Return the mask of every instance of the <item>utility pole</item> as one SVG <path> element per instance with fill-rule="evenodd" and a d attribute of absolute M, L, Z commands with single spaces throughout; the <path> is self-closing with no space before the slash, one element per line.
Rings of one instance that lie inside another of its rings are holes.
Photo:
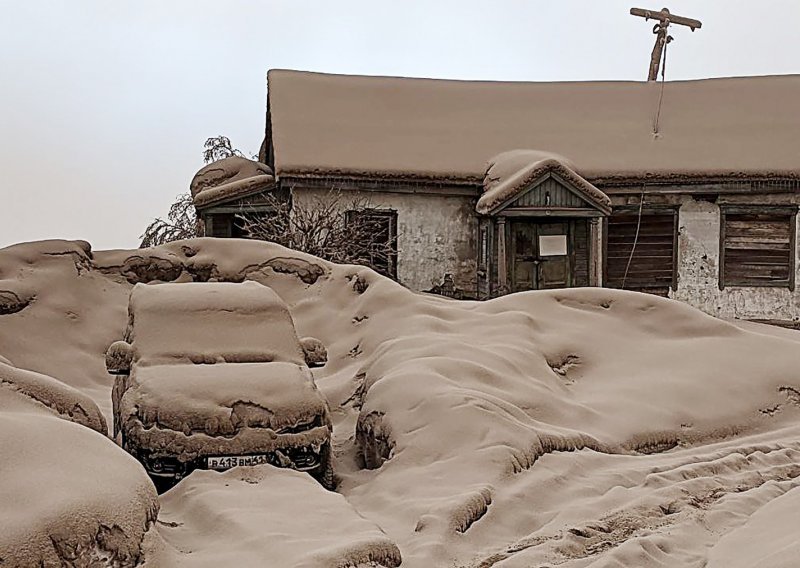
<path fill-rule="evenodd" d="M 668 28 L 670 24 L 677 24 L 687 26 L 693 31 L 701 27 L 702 23 L 698 20 L 675 15 L 671 14 L 667 8 L 664 8 L 660 11 L 654 11 L 638 8 L 631 8 L 630 13 L 632 15 L 645 18 L 645 20 L 653 19 L 658 21 L 653 28 L 653 32 L 657 37 L 651 56 L 648 78 L 648 81 L 656 81 L 660 65 L 665 53 L 666 45 L 673 40 L 672 36 L 668 35 Z"/>

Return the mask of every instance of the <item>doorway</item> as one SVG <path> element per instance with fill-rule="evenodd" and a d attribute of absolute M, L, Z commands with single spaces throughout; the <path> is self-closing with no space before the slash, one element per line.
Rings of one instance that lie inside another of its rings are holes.
<path fill-rule="evenodd" d="M 568 221 L 560 222 L 541 222 L 530 220 L 516 220 L 511 222 L 511 288 L 513 292 L 560 288 L 573 286 L 573 252 L 571 228 L 572 223 Z"/>

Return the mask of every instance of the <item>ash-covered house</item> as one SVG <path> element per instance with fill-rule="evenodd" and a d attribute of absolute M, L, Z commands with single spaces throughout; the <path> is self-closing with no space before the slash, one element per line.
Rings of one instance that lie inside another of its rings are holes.
<path fill-rule="evenodd" d="M 610 82 L 511 83 L 348 76 L 277 70 L 269 72 L 266 134 L 260 158 L 274 173 L 273 186 L 296 202 L 331 191 L 369 192 L 372 215 L 385 217 L 387 230 L 380 237 L 396 242 L 397 258 L 381 269 L 412 289 L 480 299 L 523 290 L 584 286 L 605 286 L 669 295 L 716 315 L 791 322 L 800 320 L 800 295 L 794 290 L 798 267 L 796 241 L 800 180 L 800 76 L 772 76 L 671 82 L 661 83 Z M 213 214 L 200 208 L 211 234 L 215 234 Z M 235 204 L 216 202 L 219 213 Z"/>

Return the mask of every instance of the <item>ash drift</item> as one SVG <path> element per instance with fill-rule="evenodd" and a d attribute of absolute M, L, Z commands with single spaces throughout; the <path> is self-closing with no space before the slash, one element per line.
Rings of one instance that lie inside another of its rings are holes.
<path fill-rule="evenodd" d="M 307 364 L 324 364 L 324 349 L 318 340 L 306 337 L 307 354 L 298 338 L 287 305 L 270 289 L 256 282 L 138 285 L 132 291 L 129 304 L 129 318 L 124 341 L 113 342 L 106 355 L 107 370 L 117 376 L 112 393 L 115 437 L 120 433 L 122 446 L 141 461 L 150 476 L 157 482 L 178 481 L 197 468 L 223 470 L 238 465 L 256 465 L 266 463 L 310 472 L 328 488 L 334 487 L 330 442 L 331 425 L 326 401 L 316 387 Z"/>
<path fill-rule="evenodd" d="M 196 471 L 159 498 L 158 518 L 138 549 L 139 535 L 121 523 L 128 509 L 103 496 L 104 512 L 124 529 L 146 567 L 264 566 L 317 566 L 400 565 L 405 568 L 558 566 L 571 568 L 611 566 L 739 568 L 793 566 L 799 553 L 794 518 L 800 487 L 800 346 L 796 332 L 732 325 L 674 301 L 641 294 L 596 288 L 514 294 L 486 302 L 458 302 L 414 293 L 362 267 L 335 265 L 267 243 L 202 238 L 139 251 L 91 251 L 87 244 L 62 241 L 20 245 L 0 251 L 0 299 L 10 297 L 0 321 L 0 352 L 21 367 L 53 376 L 88 395 L 110 417 L 111 385 L 102 360 L 107 347 L 125 333 L 129 294 L 135 282 L 174 281 L 168 287 L 191 281 L 257 281 L 272 288 L 288 306 L 300 336 L 312 334 L 325 342 L 329 360 L 314 376 L 329 405 L 339 493 L 327 492 L 307 474 L 267 465 L 224 472 Z M 18 495 L 43 494 L 52 502 L 68 494 L 86 498 L 64 486 L 38 484 L 29 473 L 44 467 L 32 457 L 48 447 L 26 443 L 32 454 L 5 464 L 0 483 Z M 0 555 L 27 539 L 49 543 L 50 526 L 8 536 L 21 511 L 0 507 Z M 108 464 L 135 468 L 126 484 L 146 477 L 139 463 L 102 436 L 82 427 L 109 447 Z M 92 455 L 75 444 L 70 475 Z M 94 481 L 104 491 L 114 487 L 110 478 Z"/>

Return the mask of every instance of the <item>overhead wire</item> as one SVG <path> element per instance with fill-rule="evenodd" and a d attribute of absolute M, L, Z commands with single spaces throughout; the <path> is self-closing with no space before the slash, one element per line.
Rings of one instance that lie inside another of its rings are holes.
<path fill-rule="evenodd" d="M 645 190 L 646 184 L 643 184 L 641 193 L 635 235 L 631 251 L 627 263 L 625 271 L 623 276 L 621 288 L 624 289 L 631 264 L 636 248 L 638 241 L 640 231 L 643 209 Z"/>

